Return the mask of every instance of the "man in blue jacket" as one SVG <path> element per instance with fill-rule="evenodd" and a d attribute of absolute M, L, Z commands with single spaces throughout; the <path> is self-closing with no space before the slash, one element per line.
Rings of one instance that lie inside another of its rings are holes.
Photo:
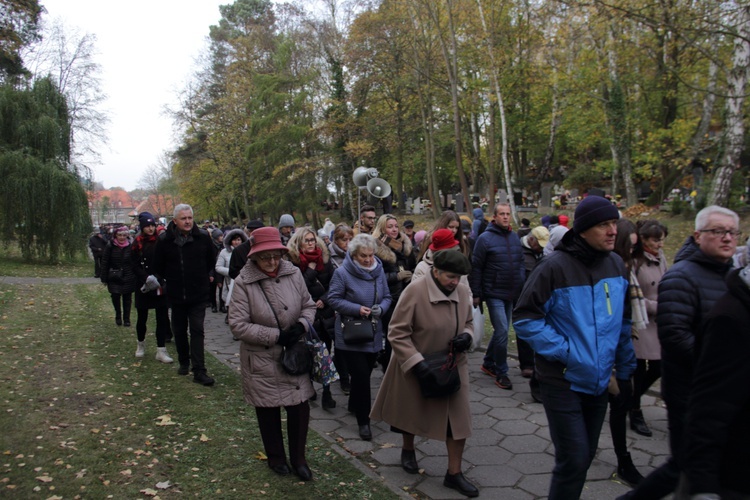
<path fill-rule="evenodd" d="M 481 371 L 496 378 L 495 384 L 502 389 L 512 390 L 512 384 L 508 376 L 507 352 L 508 334 L 513 304 L 520 294 L 525 278 L 525 271 L 523 249 L 519 237 L 510 227 L 511 213 L 510 206 L 506 203 L 497 203 L 492 221 L 478 238 L 474 246 L 472 257 L 472 270 L 469 280 L 475 307 L 482 302 L 486 302 L 493 327 L 493 334 L 487 348 Z"/>
<path fill-rule="evenodd" d="M 616 223 L 620 213 L 607 199 L 589 195 L 576 208 L 573 230 L 566 233 L 556 250 L 540 262 L 527 281 L 516 306 L 514 327 L 518 336 L 529 343 L 535 352 L 535 364 L 551 437 L 555 447 L 555 462 L 549 492 L 550 500 L 579 498 L 585 482 L 587 471 L 595 454 L 602 425 L 606 414 L 608 398 L 607 390 L 613 367 L 621 390 L 632 390 L 630 379 L 637 365 L 631 339 L 631 325 L 627 275 L 623 260 L 613 251 L 617 232 Z"/>

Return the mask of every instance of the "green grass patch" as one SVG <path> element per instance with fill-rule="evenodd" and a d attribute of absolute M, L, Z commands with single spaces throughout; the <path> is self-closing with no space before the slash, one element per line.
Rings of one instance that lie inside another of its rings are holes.
<path fill-rule="evenodd" d="M 308 442 L 308 459 L 316 480 L 305 484 L 290 476 L 281 478 L 270 471 L 261 456 L 263 449 L 253 409 L 244 403 L 238 375 L 208 354 L 206 358 L 209 371 L 217 380 L 216 387 L 206 388 L 176 374 L 176 366 L 161 364 L 154 359 L 155 341 L 149 336 L 147 355 L 141 362 L 134 358 L 135 330 L 112 325 L 110 296 L 98 285 L 20 285 L 0 287 L 0 399 L 4 404 L 0 416 L 2 463 L 0 495 L 17 498 L 143 498 L 156 494 L 161 498 L 194 497 L 223 498 L 396 498 L 390 490 L 367 477 L 332 449 L 328 443 L 312 431 Z M 173 344 L 168 344 L 170 353 L 175 356 Z"/>
<path fill-rule="evenodd" d="M 2 246 L 2 251 L 0 257 L 0 276 L 37 277 L 47 278 L 74 277 L 94 277 L 94 262 L 87 256 L 78 256 L 75 260 L 54 264 L 43 262 L 28 262 L 23 259 L 20 251 L 15 244 L 11 244 Z"/>

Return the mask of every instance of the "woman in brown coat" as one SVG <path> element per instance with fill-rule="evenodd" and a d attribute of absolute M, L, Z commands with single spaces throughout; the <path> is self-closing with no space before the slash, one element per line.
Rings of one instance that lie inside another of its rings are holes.
<path fill-rule="evenodd" d="M 280 407 L 286 408 L 290 460 L 293 472 L 305 481 L 312 480 L 312 475 L 305 458 L 305 451 L 310 411 L 308 400 L 314 393 L 309 375 L 292 376 L 283 370 L 280 361 L 283 346 L 292 346 L 305 333 L 315 317 L 315 307 L 298 268 L 281 257 L 288 251 L 281 243 L 278 229 L 272 227 L 257 229 L 252 236 L 253 242 L 248 261 L 242 269 L 235 283 L 232 298 L 232 306 L 229 310 L 229 324 L 234 337 L 241 341 L 240 354 L 244 397 L 246 402 L 255 407 L 261 435 L 270 468 L 278 474 L 285 475 L 290 473 L 284 449 Z"/>
<path fill-rule="evenodd" d="M 418 473 L 418 468 L 414 447 L 414 435 L 445 441 L 448 454 L 448 469 L 443 484 L 473 498 L 479 494 L 477 488 L 465 479 L 461 471 L 461 461 L 466 438 L 470 436 L 472 430 L 469 397 L 469 371 L 465 350 L 471 346 L 473 321 L 471 292 L 467 286 L 458 284 L 461 276 L 469 273 L 470 267 L 468 259 L 458 251 L 442 251 L 436 253 L 429 276 L 413 283 L 404 290 L 394 312 L 388 335 L 393 351 L 393 358 L 387 369 L 371 412 L 371 418 L 389 423 L 394 431 L 402 433 L 403 445 L 401 457 L 402 466 L 407 473 Z M 442 398 L 423 398 L 420 388 L 420 379 L 426 378 L 424 355 L 448 350 L 452 342 L 457 352 L 457 362 L 461 383 L 460 391 Z"/>

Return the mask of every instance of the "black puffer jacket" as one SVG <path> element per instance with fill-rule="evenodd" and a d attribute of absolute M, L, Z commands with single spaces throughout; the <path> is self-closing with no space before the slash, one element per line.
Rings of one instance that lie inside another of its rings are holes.
<path fill-rule="evenodd" d="M 131 246 L 133 269 L 137 279 L 137 289 L 135 295 L 135 305 L 137 309 L 153 309 L 161 307 L 166 307 L 166 296 L 162 294 L 162 290 L 154 290 L 144 294 L 140 290 L 146 281 L 149 275 L 154 274 L 153 265 L 156 244 L 158 240 L 158 235 L 150 238 L 141 233 L 136 239 Z"/>
<path fill-rule="evenodd" d="M 131 244 L 123 248 L 109 242 L 106 247 L 102 256 L 101 281 L 107 285 L 109 293 L 122 294 L 133 293 L 136 289 L 136 278 L 133 269 L 131 259 Z M 122 270 L 120 279 L 114 277 L 113 270 Z"/>
<path fill-rule="evenodd" d="M 182 243 L 173 220 L 160 236 L 155 251 L 153 267 L 156 277 L 166 282 L 166 292 L 170 303 L 179 304 L 191 304 L 199 302 L 208 302 L 210 294 L 210 280 L 216 261 L 216 249 L 208 233 L 194 225 L 191 230 L 186 241 Z"/>
<path fill-rule="evenodd" d="M 687 440 L 685 471 L 690 482 L 690 493 L 722 493 L 725 489 L 750 496 L 750 483 L 746 479 L 750 457 L 750 365 L 747 361 L 747 355 L 750 350 L 750 288 L 739 277 L 740 269 L 730 273 L 727 279 L 729 292 L 719 299 L 708 316 L 699 347 L 699 354 L 688 411 L 686 436 Z"/>
<path fill-rule="evenodd" d="M 469 280 L 473 296 L 485 300 L 489 298 L 513 301 L 519 297 L 526 278 L 522 247 L 519 237 L 511 230 L 502 228 L 493 222 L 487 228 L 478 238 L 474 246 L 471 262 L 472 268 Z"/>
<path fill-rule="evenodd" d="M 689 394 L 695 360 L 695 344 L 706 315 L 727 290 L 725 278 L 732 265 L 731 260 L 726 264 L 704 255 L 691 236 L 679 251 L 674 265 L 664 275 L 659 285 L 657 315 L 658 335 L 662 350 L 663 385 L 667 399 L 677 398 L 685 403 Z"/>

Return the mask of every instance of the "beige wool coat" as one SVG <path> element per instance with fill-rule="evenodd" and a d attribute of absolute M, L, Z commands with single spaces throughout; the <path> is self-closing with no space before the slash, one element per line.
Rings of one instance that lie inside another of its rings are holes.
<path fill-rule="evenodd" d="M 632 340 L 637 359 L 652 360 L 661 360 L 661 348 L 658 336 L 656 320 L 658 300 L 658 287 L 661 279 L 667 270 L 667 261 L 661 250 L 658 257 L 644 252 L 643 259 L 636 262 L 635 274 L 642 291 L 644 297 L 649 322 L 646 328 L 638 331 L 638 339 Z"/>
<path fill-rule="evenodd" d="M 316 307 L 309 294 L 299 269 L 286 260 L 281 260 L 276 278 L 268 277 L 249 259 L 235 281 L 231 305 L 229 309 L 229 323 L 233 336 L 241 341 L 240 351 L 243 391 L 246 403 L 258 407 L 270 407 L 293 406 L 307 401 L 314 393 L 309 375 L 294 376 L 286 373 L 279 362 L 283 347 L 276 344 L 280 331 L 273 312 L 278 316 L 281 329 L 287 329 L 298 321 L 304 325 L 306 331 L 314 319 Z M 260 287 L 266 292 L 267 300 Z"/>
<path fill-rule="evenodd" d="M 381 420 L 404 431 L 427 438 L 445 441 L 449 420 L 453 439 L 465 439 L 471 435 L 471 416 L 469 402 L 469 373 L 466 353 L 458 353 L 458 365 L 461 381 L 461 388 L 457 393 L 445 398 L 426 399 L 422 397 L 417 380 L 410 370 L 418 363 L 424 359 L 422 353 L 428 354 L 448 349 L 450 340 L 457 334 L 464 332 L 473 333 L 473 319 L 471 293 L 468 287 L 461 283 L 448 297 L 441 291 L 429 275 L 405 288 L 391 318 L 388 335 L 393 351 L 393 356 L 383 379 L 370 415 L 373 420 Z"/>

